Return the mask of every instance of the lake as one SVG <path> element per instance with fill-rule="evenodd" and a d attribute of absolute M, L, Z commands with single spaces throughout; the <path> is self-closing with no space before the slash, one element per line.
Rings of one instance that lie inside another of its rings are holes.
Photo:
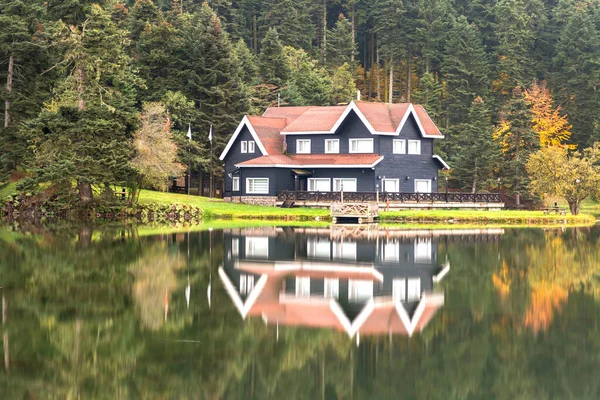
<path fill-rule="evenodd" d="M 496 399 L 600 399 L 600 228 L 408 230 L 380 226 L 258 227 L 166 233 L 153 229 L 129 227 L 57 227 L 28 229 L 0 228 L 0 281 L 2 301 L 2 339 L 0 365 L 0 399 Z"/>

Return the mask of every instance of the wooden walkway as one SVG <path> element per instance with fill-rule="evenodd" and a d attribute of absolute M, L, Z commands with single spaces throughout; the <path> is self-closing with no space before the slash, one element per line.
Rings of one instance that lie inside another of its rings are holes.
<path fill-rule="evenodd" d="M 377 203 L 353 203 L 331 202 L 330 214 L 334 223 L 351 220 L 360 224 L 365 223 L 373 223 L 378 217 L 379 207 Z"/>

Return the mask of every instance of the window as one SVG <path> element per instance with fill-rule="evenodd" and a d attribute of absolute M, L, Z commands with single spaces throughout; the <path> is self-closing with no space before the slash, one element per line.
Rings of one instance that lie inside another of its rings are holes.
<path fill-rule="evenodd" d="M 360 302 L 367 301 L 373 297 L 373 285 L 372 281 L 364 280 L 348 280 L 348 301 Z"/>
<path fill-rule="evenodd" d="M 232 238 L 232 255 L 237 257 L 239 254 L 239 238 Z"/>
<path fill-rule="evenodd" d="M 245 295 L 249 294 L 253 289 L 254 287 L 254 276 L 250 275 L 242 274 L 240 276 L 240 294 Z"/>
<path fill-rule="evenodd" d="M 248 151 L 248 145 L 247 141 L 241 141 L 241 153 L 247 153 Z"/>
<path fill-rule="evenodd" d="M 350 150 L 348 151 L 351 153 L 373 153 L 373 139 L 349 139 Z"/>
<path fill-rule="evenodd" d="M 383 182 L 383 191 L 386 192 L 399 192 L 399 179 L 384 179 Z"/>
<path fill-rule="evenodd" d="M 296 142 L 296 153 L 299 154 L 310 154 L 311 152 L 311 140 L 307 139 L 298 139 Z"/>
<path fill-rule="evenodd" d="M 407 300 L 410 301 L 415 301 L 420 299 L 420 295 L 421 283 L 420 278 L 409 278 L 408 281 Z"/>
<path fill-rule="evenodd" d="M 309 240 L 307 243 L 307 256 L 311 258 L 324 258 L 329 259 L 331 254 L 330 243 L 328 240 L 320 240 L 322 241 L 314 240 Z"/>
<path fill-rule="evenodd" d="M 414 255 L 416 263 L 430 263 L 432 258 L 432 244 L 431 239 L 427 238 L 423 239 L 418 238 L 415 242 L 415 247 Z"/>
<path fill-rule="evenodd" d="M 239 191 L 240 189 L 240 178 L 238 177 L 233 177 L 232 180 L 232 191 Z"/>
<path fill-rule="evenodd" d="M 339 139 L 326 139 L 325 142 L 325 153 L 339 153 Z"/>
<path fill-rule="evenodd" d="M 408 143 L 408 154 L 421 154 L 421 144 L 420 140 L 409 140 Z"/>
<path fill-rule="evenodd" d="M 394 139 L 393 142 L 393 153 L 396 154 L 406 154 L 406 141 L 403 139 Z"/>
<path fill-rule="evenodd" d="M 393 279 L 392 284 L 392 297 L 394 302 L 398 301 L 402 302 L 406 301 L 406 279 L 402 278 L 398 278 L 400 279 Z"/>
<path fill-rule="evenodd" d="M 356 192 L 357 190 L 357 179 L 355 178 L 334 178 L 334 191 L 342 191 L 342 189 L 346 192 Z"/>
<path fill-rule="evenodd" d="M 394 242 L 389 242 L 384 244 L 384 261 L 391 262 L 389 261 L 399 262 L 400 255 L 398 243 Z"/>
<path fill-rule="evenodd" d="M 357 256 L 357 246 L 356 242 L 333 242 L 333 257 L 336 259 L 346 259 L 355 260 Z"/>
<path fill-rule="evenodd" d="M 245 242 L 245 257 L 268 257 L 269 251 L 269 246 L 268 237 L 246 237 Z"/>
<path fill-rule="evenodd" d="M 338 298 L 339 296 L 339 279 L 335 278 L 325 278 L 324 281 L 324 297 L 329 298 Z"/>
<path fill-rule="evenodd" d="M 414 184 L 415 188 L 415 192 L 420 193 L 431 193 L 431 180 L 421 179 L 415 179 Z"/>
<path fill-rule="evenodd" d="M 253 194 L 269 194 L 269 178 L 246 178 L 246 193 Z"/>
<path fill-rule="evenodd" d="M 310 277 L 296 277 L 295 289 L 296 295 L 297 296 L 310 296 Z"/>
<path fill-rule="evenodd" d="M 330 179 L 328 178 L 308 178 L 308 190 L 311 191 L 329 191 L 331 190 L 330 185 Z"/>
<path fill-rule="evenodd" d="M 255 142 L 253 141 L 248 141 L 248 153 L 254 153 L 255 151 Z"/>

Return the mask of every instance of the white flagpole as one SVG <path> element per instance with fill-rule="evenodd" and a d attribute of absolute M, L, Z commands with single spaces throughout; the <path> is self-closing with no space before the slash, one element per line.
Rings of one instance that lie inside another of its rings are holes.
<path fill-rule="evenodd" d="M 188 173 L 187 192 L 188 196 L 190 195 L 191 179 L 191 164 L 190 149 L 191 139 L 192 141 L 191 122 L 188 127 L 187 137 L 188 139 Z"/>
<path fill-rule="evenodd" d="M 212 200 L 213 196 L 213 183 L 214 179 L 213 172 L 213 152 L 212 123 L 210 126 L 208 140 L 209 138 L 210 144 L 210 182 L 209 195 L 209 199 Z"/>

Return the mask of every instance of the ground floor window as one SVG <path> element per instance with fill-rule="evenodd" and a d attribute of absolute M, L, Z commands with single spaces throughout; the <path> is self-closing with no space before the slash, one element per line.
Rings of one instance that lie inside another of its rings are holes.
<path fill-rule="evenodd" d="M 357 190 L 357 179 L 355 178 L 334 178 L 334 191 L 342 191 L 342 187 L 344 192 L 356 192 Z"/>
<path fill-rule="evenodd" d="M 399 192 L 399 179 L 384 179 L 383 182 L 383 191 L 386 192 Z"/>
<path fill-rule="evenodd" d="M 393 301 L 395 302 L 399 301 L 402 302 L 406 301 L 406 279 L 402 278 L 397 278 L 399 279 L 393 279 L 392 284 L 392 293 Z"/>
<path fill-rule="evenodd" d="M 310 277 L 296 277 L 295 288 L 296 296 L 300 296 L 305 297 L 310 296 Z"/>
<path fill-rule="evenodd" d="M 330 185 L 330 179 L 328 178 L 308 178 L 308 190 L 311 191 L 329 191 L 331 190 Z"/>
<path fill-rule="evenodd" d="M 239 191 L 240 189 L 240 178 L 238 177 L 233 177 L 232 180 L 232 191 Z"/>
<path fill-rule="evenodd" d="M 425 179 L 415 179 L 414 182 L 415 192 L 420 193 L 431 193 L 431 180 Z"/>
<path fill-rule="evenodd" d="M 373 282 L 366 280 L 354 280 L 350 279 L 348 283 L 348 300 L 354 302 L 363 302 L 368 300 L 373 297 Z"/>
<path fill-rule="evenodd" d="M 339 296 L 339 279 L 331 278 L 325 278 L 324 281 L 324 297 L 331 298 L 338 298 Z"/>
<path fill-rule="evenodd" d="M 253 194 L 269 194 L 269 178 L 246 178 L 246 193 Z"/>
<path fill-rule="evenodd" d="M 418 238 L 415 242 L 414 248 L 415 260 L 416 263 L 430 263 L 432 259 L 432 243 L 430 238 Z"/>
<path fill-rule="evenodd" d="M 269 244 L 268 237 L 245 237 L 245 257 L 252 257 L 267 258 L 269 253 Z"/>

